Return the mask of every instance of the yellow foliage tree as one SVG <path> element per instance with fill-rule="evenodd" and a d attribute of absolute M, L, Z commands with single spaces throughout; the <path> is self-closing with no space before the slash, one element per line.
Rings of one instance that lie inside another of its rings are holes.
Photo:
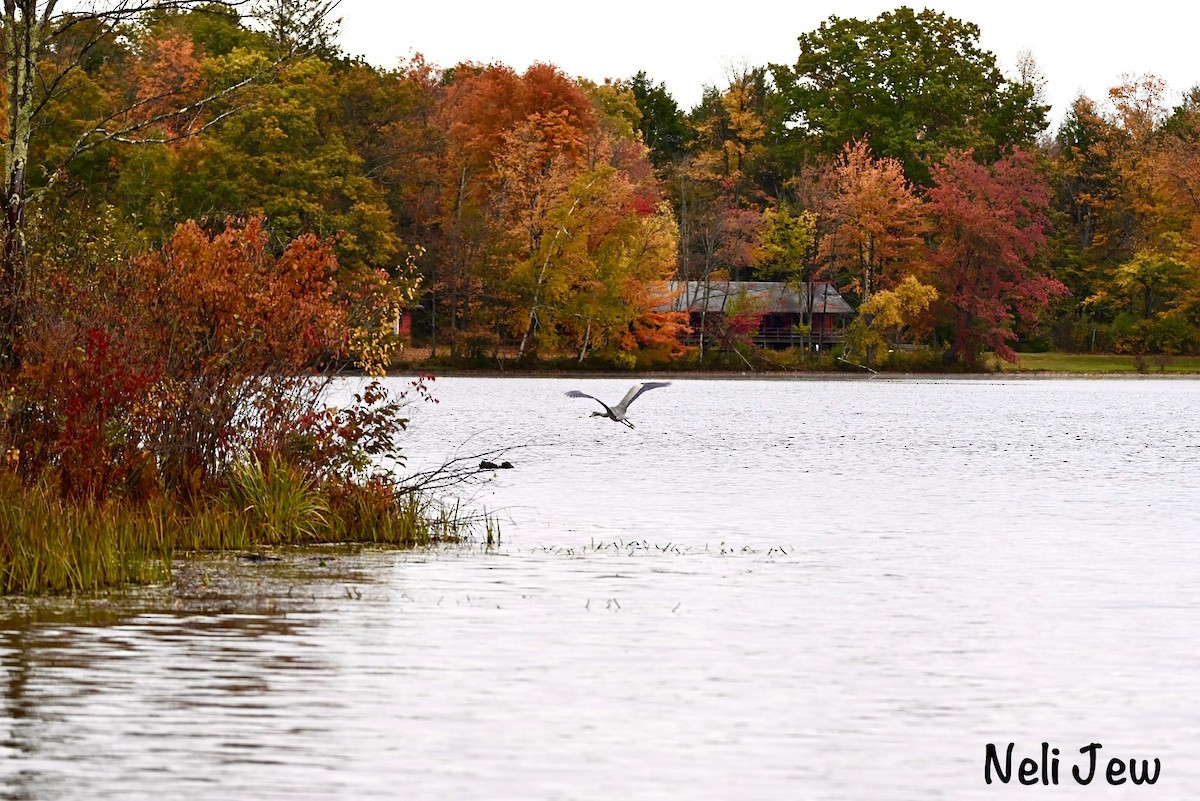
<path fill-rule="evenodd" d="M 874 360 L 875 350 L 899 343 L 906 333 L 918 326 L 924 314 L 938 297 L 937 290 L 909 275 L 892 290 L 883 290 L 876 292 L 859 307 L 857 318 L 850 324 L 846 342 L 847 350 L 859 357 L 865 357 L 869 363 Z"/>

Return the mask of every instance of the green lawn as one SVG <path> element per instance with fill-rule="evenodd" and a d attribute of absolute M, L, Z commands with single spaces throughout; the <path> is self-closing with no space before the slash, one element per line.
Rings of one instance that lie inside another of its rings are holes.
<path fill-rule="evenodd" d="M 1019 363 L 1013 364 L 997 360 L 993 362 L 1001 372 L 1049 372 L 1056 373 L 1135 374 L 1139 373 L 1132 355 L 1049 353 L 1019 353 Z M 1200 356 L 1174 356 L 1165 358 L 1146 356 L 1144 371 L 1151 375 L 1163 373 L 1178 374 L 1200 373 Z"/>

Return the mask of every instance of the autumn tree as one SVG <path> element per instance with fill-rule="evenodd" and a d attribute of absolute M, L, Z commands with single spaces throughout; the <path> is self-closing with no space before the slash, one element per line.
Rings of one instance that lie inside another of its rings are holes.
<path fill-rule="evenodd" d="M 669 321 L 651 322 L 667 299 L 648 300 L 647 280 L 665 284 L 671 275 L 660 268 L 674 257 L 674 227 L 664 219 L 656 180 L 644 146 L 636 137 L 637 108 L 633 93 L 619 83 L 591 84 L 572 81 L 550 65 L 535 65 L 520 76 L 503 66 L 458 66 L 438 108 L 446 139 L 440 224 L 445 241 L 439 264 L 438 296 L 430 300 L 444 310 L 453 338 L 474 350 L 497 347 L 501 333 L 512 335 L 522 356 L 542 346 L 575 348 L 580 354 L 653 340 Z M 591 303 L 585 302 L 584 287 L 592 288 Z"/>
<path fill-rule="evenodd" d="M 636 201 L 638 188 L 628 175 L 607 164 L 579 173 L 544 216 L 553 232 L 539 239 L 538 246 L 513 272 L 513 291 L 531 311 L 515 320 L 524 330 L 523 343 L 536 336 L 540 346 L 572 348 L 581 362 L 591 351 L 626 353 L 647 347 L 679 351 L 675 335 L 684 323 L 678 314 L 670 313 L 666 287 L 674 268 L 676 230 L 666 206 L 643 206 Z"/>
<path fill-rule="evenodd" d="M 1171 113 L 1164 104 L 1165 85 L 1151 75 L 1125 81 L 1110 92 L 1114 112 L 1115 150 L 1114 162 L 1126 211 L 1122 232 L 1125 247 L 1087 301 L 1088 308 L 1104 313 L 1112 320 L 1113 347 L 1137 353 L 1176 353 L 1194 350 L 1200 343 L 1200 318 L 1195 301 L 1200 288 L 1196 187 L 1200 187 L 1200 163 L 1197 159 L 1197 118 L 1193 94 Z"/>
<path fill-rule="evenodd" d="M 532 86 L 557 87 L 557 101 L 543 106 L 559 110 L 534 111 L 506 135 L 504 148 L 496 155 L 497 211 L 515 236 L 508 285 L 517 309 L 518 354 L 524 355 L 532 346 L 572 347 L 582 360 L 592 350 L 618 351 L 673 342 L 671 316 L 658 310 L 669 301 L 660 290 L 671 277 L 675 252 L 675 226 L 661 203 L 646 147 L 636 139 L 633 96 L 617 86 L 576 85 L 593 103 L 591 114 L 572 109 L 570 85 L 557 83 L 544 73 Z"/>
<path fill-rule="evenodd" d="M 53 113 L 56 105 L 78 92 L 78 76 L 106 53 L 113 53 L 132 26 L 152 15 L 191 12 L 220 14 L 244 5 L 240 0 L 97 0 L 79 7 L 65 7 L 56 0 L 5 0 L 0 26 L 4 44 L 4 85 L 7 97 L 4 148 L 4 193 L 0 205 L 3 216 L 3 245 L 0 249 L 0 361 L 11 368 L 20 361 L 16 346 L 21 329 L 28 279 L 26 230 L 31 206 L 57 184 L 77 159 L 110 143 L 146 143 L 195 134 L 237 110 L 225 101 L 266 73 L 266 69 L 228 74 L 226 82 L 209 82 L 197 91 L 195 86 L 161 87 L 152 94 L 132 97 L 119 93 L 103 96 L 76 121 L 73 139 L 50 159 L 41 150 L 42 120 Z M 42 176 L 36 185 L 30 180 L 34 165 Z"/>
<path fill-rule="evenodd" d="M 735 205 L 754 202 L 760 198 L 755 179 L 761 159 L 765 156 L 768 124 L 765 118 L 769 81 L 765 68 L 746 68 L 731 71 L 729 82 L 726 88 L 706 87 L 701 103 L 689 114 L 689 122 L 695 131 L 695 138 L 690 151 L 693 157 L 692 169 L 720 183 Z"/>
<path fill-rule="evenodd" d="M 1127 253 L 1151 244 L 1163 229 L 1154 224 L 1164 216 L 1160 212 L 1153 160 L 1158 140 L 1158 129 L 1167 114 L 1165 99 L 1166 84 L 1154 75 L 1131 76 L 1109 90 L 1109 100 L 1113 111 L 1112 125 L 1114 140 L 1113 156 L 1115 169 L 1120 179 L 1127 216 L 1122 225 L 1123 244 Z M 1171 230 L 1174 226 L 1167 225 L 1166 230 Z"/>
<path fill-rule="evenodd" d="M 358 358 L 352 322 L 336 273 L 339 267 L 330 243 L 308 233 L 276 251 L 261 219 L 228 222 L 221 233 L 210 235 L 193 222 L 179 227 L 162 250 L 129 257 L 98 248 L 49 254 L 41 266 L 48 279 L 28 313 L 29 336 L 19 383 L 22 402 L 17 418 L 4 417 L 0 435 L 19 450 L 22 471 L 32 478 L 49 468 L 57 468 L 66 494 L 96 495 L 110 490 L 132 471 L 152 468 L 172 489 L 194 490 L 231 463 L 252 453 L 284 455 L 319 417 L 320 393 L 329 376 L 320 366 L 337 357 Z"/>
<path fill-rule="evenodd" d="M 689 158 L 676 167 L 669 183 L 675 199 L 675 212 L 680 226 L 680 240 L 678 274 L 681 280 L 707 282 L 711 280 L 745 280 L 759 262 L 759 247 L 763 226 L 763 214 L 758 209 L 739 203 L 723 182 L 717 180 L 701 165 Z"/>
<path fill-rule="evenodd" d="M 726 87 L 706 86 L 701 103 L 686 118 L 693 133 L 686 155 L 670 166 L 665 182 L 672 196 L 679 229 L 678 277 L 683 281 L 696 282 L 702 295 L 712 281 L 748 279 L 761 261 L 761 247 L 767 197 L 756 183 L 759 162 L 764 154 L 767 124 L 763 116 L 769 86 L 765 70 L 745 67 L 731 70 Z M 699 319 L 702 352 L 711 326 L 704 306 Z"/>
<path fill-rule="evenodd" d="M 762 218 L 762 228 L 755 271 L 757 277 L 768 280 L 780 280 L 796 285 L 801 285 L 811 280 L 811 269 L 817 238 L 817 215 L 811 211 L 794 211 L 786 204 L 779 204 L 764 210 Z"/>
<path fill-rule="evenodd" d="M 1144 322 L 1171 310 L 1181 298 L 1190 281 L 1194 269 L 1181 258 L 1182 252 L 1181 247 L 1173 253 L 1164 253 L 1160 250 L 1136 252 L 1130 260 L 1117 269 L 1113 282 L 1114 288 L 1131 313 Z"/>
<path fill-rule="evenodd" d="M 526 116 L 526 90 L 519 74 L 505 65 L 460 64 L 446 72 L 446 82 L 434 107 L 433 123 L 444 143 L 436 159 L 435 170 L 437 187 L 433 224 L 436 238 L 430 242 L 431 257 L 427 264 L 429 318 L 434 349 L 444 335 L 453 354 L 478 335 L 481 342 L 494 336 L 496 325 L 488 326 L 474 316 L 486 292 L 497 290 L 498 282 L 483 279 L 494 267 L 505 234 L 500 226 L 493 225 L 490 195 L 495 183 L 494 160 L 507 132 Z"/>
<path fill-rule="evenodd" d="M 1072 317 L 1068 345 L 1114 347 L 1138 352 L 1191 349 L 1198 321 L 1188 311 L 1200 277 L 1196 271 L 1196 205 L 1193 190 L 1198 187 L 1194 114 L 1187 100 L 1172 113 L 1166 108 L 1166 84 L 1152 75 L 1131 76 L 1110 90 L 1106 109 L 1082 97 L 1075 104 L 1060 130 L 1052 158 L 1068 237 L 1059 243 L 1058 274 L 1071 286 L 1075 303 L 1064 304 Z"/>
<path fill-rule="evenodd" d="M 846 145 L 832 166 L 822 177 L 818 208 L 821 236 L 818 257 L 824 271 L 855 298 L 865 303 L 877 289 L 890 289 L 904 277 L 921 273 L 923 269 L 925 220 L 922 203 L 905 177 L 901 163 L 895 158 L 875 158 L 865 139 Z"/>
<path fill-rule="evenodd" d="M 673 323 L 657 311 L 669 302 L 649 286 L 667 284 L 675 251 L 675 227 L 664 209 L 646 146 L 637 137 L 638 110 L 634 93 L 620 82 L 575 82 L 550 65 L 536 64 L 521 75 L 502 65 L 462 65 L 450 71 L 433 117 L 444 137 L 435 239 L 431 243 L 434 292 L 428 300 L 455 350 L 464 346 L 472 353 L 498 349 L 502 336 L 512 336 L 520 356 L 544 347 L 574 349 L 582 359 L 591 351 L 663 344 Z"/>
<path fill-rule="evenodd" d="M 1188 265 L 1187 276 L 1176 299 L 1177 313 L 1184 317 L 1195 333 L 1200 331 L 1200 86 L 1185 94 L 1182 102 L 1162 124 L 1156 156 L 1156 179 L 1163 202 L 1173 209 L 1174 230 L 1178 232 L 1180 251 L 1176 254 Z"/>
<path fill-rule="evenodd" d="M 611 141 L 635 141 L 639 138 L 638 129 L 641 118 L 641 113 L 637 104 L 637 96 L 629 85 L 623 81 L 608 79 L 599 84 L 584 78 L 578 78 L 577 83 L 590 100 L 599 119 L 599 130 Z M 592 142 L 599 143 L 600 138 L 596 137 Z"/>
<path fill-rule="evenodd" d="M 580 167 L 578 153 L 584 144 L 566 116 L 552 113 L 548 115 L 535 114 L 513 128 L 506 137 L 504 149 L 498 154 L 496 168 L 499 181 L 496 197 L 499 214 L 514 237 L 514 270 L 529 274 L 516 283 L 524 285 L 521 304 L 525 309 L 518 353 L 522 356 L 542 322 L 547 287 L 560 271 L 552 262 L 553 256 L 561 252 L 577 221 L 583 194 L 590 188 L 590 183 L 562 207 Z"/>
<path fill-rule="evenodd" d="M 874 364 L 877 352 L 888 350 L 891 346 L 899 344 L 907 336 L 911 336 L 919 332 L 930 308 L 938 296 L 935 288 L 918 280 L 915 276 L 908 275 L 892 289 L 878 291 L 858 307 L 856 316 L 847 330 L 846 345 L 847 351 L 865 360 L 868 366 Z"/>
<path fill-rule="evenodd" d="M 1005 360 L 1016 361 L 1011 343 L 1017 339 L 1019 329 L 1032 326 L 1050 301 L 1066 291 L 1064 285 L 1040 271 L 1039 254 L 1045 243 L 1049 189 L 1046 181 L 1037 171 L 1030 156 L 1018 150 L 991 165 L 980 164 L 967 153 L 952 153 L 932 171 L 936 185 L 927 192 L 934 230 L 934 246 L 930 254 L 941 319 L 948 321 L 953 331 L 950 356 L 970 366 L 978 363 L 982 349 L 990 349 Z"/>

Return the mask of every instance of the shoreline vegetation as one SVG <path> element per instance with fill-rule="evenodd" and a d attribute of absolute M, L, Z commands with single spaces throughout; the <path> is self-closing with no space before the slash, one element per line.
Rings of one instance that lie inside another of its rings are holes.
<path fill-rule="evenodd" d="M 1018 353 L 1016 363 L 985 353 L 975 369 L 965 370 L 960 365 L 946 364 L 940 353 L 904 354 L 894 362 L 885 361 L 870 367 L 844 358 L 839 350 L 818 356 L 797 351 L 762 351 L 746 347 L 739 358 L 728 354 L 700 363 L 694 360 L 642 364 L 630 369 L 592 361 L 580 363 L 570 356 L 533 362 L 508 356 L 475 359 L 431 358 L 428 349 L 408 348 L 389 372 L 394 375 L 435 372 L 440 376 L 536 377 L 541 376 L 606 377 L 636 374 L 640 376 L 771 378 L 811 378 L 815 379 L 918 376 L 976 378 L 997 377 L 1200 377 L 1200 356 L 1182 356 L 1064 352 Z"/>
<path fill-rule="evenodd" d="M 441 508 L 427 493 L 465 473 L 456 464 L 429 478 L 401 479 L 406 406 L 433 400 L 425 374 L 398 387 L 379 381 L 400 343 L 372 334 L 406 290 L 399 282 L 334 280 L 339 268 L 330 242 L 304 235 L 276 249 L 261 220 L 228 220 L 221 232 L 208 233 L 195 224 L 182 225 L 158 251 L 86 264 L 46 264 L 47 282 L 30 298 L 0 396 L 0 594 L 81 593 L 159 580 L 168 575 L 172 556 L 184 551 L 245 550 L 299 543 L 371 543 L 405 547 L 458 538 L 475 522 L 459 510 Z M 365 377 L 352 396 L 330 403 L 334 380 L 351 372 Z M 362 308 L 363 286 L 371 302 Z"/>
<path fill-rule="evenodd" d="M 30 488 L 21 485 L 11 473 L 0 472 L 0 595 L 84 594 L 170 580 L 173 560 L 182 554 L 219 551 L 253 553 L 280 546 L 351 545 L 409 548 L 456 541 L 479 521 L 416 493 L 401 492 L 378 486 L 317 486 L 286 465 L 249 463 L 236 472 L 236 477 L 207 498 L 187 505 L 165 496 L 146 503 L 120 497 L 101 502 L 65 500 L 49 482 Z M 492 521 L 483 520 L 489 544 L 499 539 Z"/>

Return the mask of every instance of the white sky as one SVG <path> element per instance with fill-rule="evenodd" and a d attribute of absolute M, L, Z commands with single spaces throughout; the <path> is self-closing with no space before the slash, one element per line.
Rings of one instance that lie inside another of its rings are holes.
<path fill-rule="evenodd" d="M 655 81 L 664 83 L 685 112 L 699 101 L 704 85 L 726 85 L 729 65 L 792 64 L 798 54 L 797 35 L 814 30 L 830 15 L 871 19 L 904 3 L 861 0 L 823 0 L 694 2 L 521 0 L 342 0 L 337 13 L 343 17 L 342 48 L 381 67 L 391 67 L 415 51 L 440 67 L 463 61 L 501 61 L 520 71 L 535 61 L 553 63 L 570 75 L 600 81 L 606 77 L 627 78 L 642 69 Z M 981 45 L 995 54 L 1004 71 L 1012 76 L 1018 53 L 1030 50 L 1048 82 L 1046 93 L 1054 121 L 1081 91 L 1099 102 L 1124 74 L 1153 73 L 1168 82 L 1170 105 L 1200 79 L 1200 5 L 1188 0 L 1146 0 L 1118 3 L 1107 0 L 940 0 L 908 3 L 916 9 L 929 7 L 981 27 Z"/>

